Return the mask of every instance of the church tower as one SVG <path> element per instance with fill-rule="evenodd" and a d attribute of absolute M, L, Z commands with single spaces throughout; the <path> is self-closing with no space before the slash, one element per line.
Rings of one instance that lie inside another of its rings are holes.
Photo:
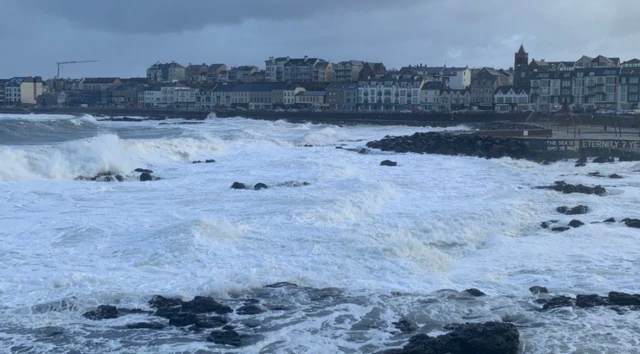
<path fill-rule="evenodd" d="M 528 81 L 526 77 L 527 75 L 526 69 L 528 65 L 529 60 L 529 55 L 524 48 L 522 44 L 518 51 L 514 56 L 514 86 L 519 87 L 523 87 L 528 86 Z"/>

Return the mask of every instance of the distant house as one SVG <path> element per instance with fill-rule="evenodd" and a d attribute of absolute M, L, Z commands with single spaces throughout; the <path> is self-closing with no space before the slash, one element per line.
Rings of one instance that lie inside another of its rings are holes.
<path fill-rule="evenodd" d="M 295 98 L 295 102 L 297 105 L 301 105 L 316 108 L 320 108 L 324 106 L 325 102 L 325 98 L 326 92 L 324 91 L 303 91 L 296 94 Z"/>
<path fill-rule="evenodd" d="M 185 81 L 185 68 L 181 65 L 175 62 L 169 63 L 158 63 L 154 64 L 147 69 L 147 78 L 149 82 L 156 83 L 169 83 L 177 81 Z"/>
<path fill-rule="evenodd" d="M 356 108 L 358 96 L 358 83 L 354 82 L 334 82 L 327 86 L 326 91 L 325 102 L 328 106 L 329 109 L 336 110 L 355 110 Z"/>
<path fill-rule="evenodd" d="M 6 100 L 5 96 L 6 94 L 6 85 L 9 80 L 5 79 L 0 79 L 0 106 L 2 106 L 5 104 Z"/>
<path fill-rule="evenodd" d="M 41 77 L 37 76 L 38 77 L 15 77 L 8 80 L 5 85 L 5 100 L 7 105 L 34 105 L 37 103 L 35 99 L 43 93 L 43 81 Z"/>
<path fill-rule="evenodd" d="M 229 83 L 223 83 L 216 86 L 212 91 L 212 102 L 215 106 L 234 107 L 243 107 L 251 109 L 269 109 L 276 105 L 294 105 L 296 94 L 305 89 L 297 85 L 288 83 L 241 83 L 237 84 Z"/>
<path fill-rule="evenodd" d="M 146 108 L 154 108 L 162 106 L 163 102 L 162 97 L 162 92 L 160 88 L 152 88 L 144 91 L 144 100 L 143 100 L 145 109 Z"/>
<path fill-rule="evenodd" d="M 471 92 L 471 104 L 483 109 L 493 109 L 494 93 L 499 86 L 511 86 L 513 83 L 513 77 L 509 72 L 502 70 L 497 70 L 490 68 L 484 68 L 479 71 L 471 82 L 470 88 Z"/>
<path fill-rule="evenodd" d="M 380 78 L 360 81 L 358 89 L 358 109 L 366 111 L 392 111 L 417 107 L 420 105 L 420 91 L 425 81 L 423 77 L 418 75 L 407 75 L 396 78 L 390 75 Z"/>
<path fill-rule="evenodd" d="M 227 66 L 224 64 L 212 64 L 208 66 L 207 75 L 207 81 L 211 83 L 219 82 L 219 76 L 218 78 L 219 73 L 223 71 L 227 71 Z"/>
<path fill-rule="evenodd" d="M 379 79 L 385 76 L 387 73 L 386 67 L 381 63 L 373 63 L 365 62 L 359 74 L 358 81 L 363 81 L 368 80 Z"/>
<path fill-rule="evenodd" d="M 235 67 L 228 71 L 228 82 L 249 82 L 252 74 L 258 72 L 259 72 L 259 68 L 255 66 L 238 66 L 240 67 Z"/>
<path fill-rule="evenodd" d="M 518 88 L 514 86 L 502 86 L 497 88 L 494 95 L 495 112 L 504 113 L 519 110 L 529 110 L 529 93 L 527 88 Z"/>
<path fill-rule="evenodd" d="M 334 72 L 332 64 L 325 60 L 318 58 L 311 58 L 307 56 L 301 58 L 287 58 L 281 58 L 275 59 L 271 58 L 266 62 L 267 68 L 265 75 L 267 80 L 273 80 L 274 74 L 277 81 L 308 82 L 317 82 L 333 80 Z M 279 71 L 282 67 L 282 72 Z"/>
<path fill-rule="evenodd" d="M 190 83 L 199 83 L 206 82 L 208 77 L 208 73 L 209 67 L 205 63 L 198 65 L 189 64 L 185 69 L 185 80 Z"/>
<path fill-rule="evenodd" d="M 271 57 L 265 61 L 265 65 L 266 69 L 265 72 L 265 82 L 282 82 L 286 81 L 285 78 L 285 73 L 284 65 L 289 61 L 290 57 L 279 57 L 277 58 Z"/>
<path fill-rule="evenodd" d="M 322 61 L 317 63 L 317 64 L 313 66 L 313 82 L 333 82 L 335 79 L 335 72 L 332 62 Z"/>
<path fill-rule="evenodd" d="M 113 77 L 99 77 L 97 78 L 85 78 L 81 80 L 80 89 L 84 91 L 106 91 L 113 88 L 121 85 L 122 84 L 119 78 Z"/>
<path fill-rule="evenodd" d="M 469 108 L 471 99 L 470 91 L 468 89 L 464 89 L 458 90 L 448 88 L 440 91 L 439 100 L 438 99 L 439 109 L 444 111 L 461 110 Z"/>
<path fill-rule="evenodd" d="M 420 101 L 421 105 L 425 110 L 430 111 L 435 111 L 440 110 L 439 99 L 440 101 L 440 93 L 443 89 L 443 84 L 439 81 L 430 81 L 424 83 L 421 89 L 420 94 Z"/>
<path fill-rule="evenodd" d="M 355 60 L 348 61 L 343 61 L 333 65 L 334 70 L 335 74 L 335 82 L 357 82 L 360 72 L 364 66 L 364 62 Z"/>

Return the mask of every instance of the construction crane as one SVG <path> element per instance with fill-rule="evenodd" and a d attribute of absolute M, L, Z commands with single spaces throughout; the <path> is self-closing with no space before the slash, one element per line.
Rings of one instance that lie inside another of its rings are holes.
<path fill-rule="evenodd" d="M 97 62 L 100 60 L 85 60 L 81 61 L 70 61 L 56 62 L 57 68 L 57 73 L 56 78 L 59 78 L 60 74 L 61 67 L 66 64 L 71 64 L 86 63 Z"/>

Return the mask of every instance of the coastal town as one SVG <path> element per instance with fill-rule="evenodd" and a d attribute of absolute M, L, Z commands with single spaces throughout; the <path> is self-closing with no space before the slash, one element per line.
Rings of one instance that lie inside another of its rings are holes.
<path fill-rule="evenodd" d="M 399 69 L 388 69 L 384 64 L 357 60 L 334 62 L 320 58 L 268 57 L 261 68 L 255 65 L 229 66 L 222 63 L 206 64 L 155 63 L 149 66 L 144 76 L 131 78 L 109 77 L 61 78 L 44 79 L 40 76 L 17 77 L 0 79 L 0 107 L 54 107 L 191 110 L 197 111 L 234 110 L 269 110 L 273 111 L 298 110 L 345 112 L 366 111 L 408 113 L 451 112 L 554 112 L 567 105 L 574 112 L 590 112 L 624 115 L 635 115 L 640 99 L 640 59 L 623 60 L 619 58 L 600 55 L 553 61 L 531 58 L 522 44 L 513 56 L 513 66 L 508 68 L 431 66 L 420 63 L 405 66 Z"/>

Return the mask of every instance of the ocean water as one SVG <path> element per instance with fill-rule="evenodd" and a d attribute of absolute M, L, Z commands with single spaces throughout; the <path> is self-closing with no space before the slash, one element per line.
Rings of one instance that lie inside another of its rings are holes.
<path fill-rule="evenodd" d="M 98 121 L 93 117 L 3 115 L 0 124 L 0 353 L 372 353 L 404 345 L 411 335 L 399 333 L 393 323 L 403 318 L 417 325 L 420 333 L 441 333 L 443 324 L 511 320 L 520 329 L 523 353 L 640 353 L 640 312 L 628 311 L 620 314 L 607 308 L 579 309 L 564 308 L 540 313 L 528 288 L 534 285 L 547 286 L 553 295 L 602 294 L 614 291 L 640 293 L 639 231 L 620 224 L 593 223 L 610 218 L 638 217 L 640 197 L 640 164 L 629 162 L 575 168 L 571 161 L 544 166 L 529 161 L 409 154 L 355 153 L 370 140 L 443 128 L 389 127 L 347 127 L 231 119 L 210 119 L 195 125 Z M 209 333 L 169 327 L 164 330 L 129 330 L 125 324 L 144 321 L 167 322 L 140 313 L 96 322 L 81 315 L 101 304 L 148 309 L 147 301 L 153 294 L 189 298 L 207 294 L 235 308 L 252 298 L 271 310 L 255 316 L 230 315 L 231 323 L 245 339 L 245 347 L 235 349 L 204 341 Z M 532 189 L 558 180 L 606 187 L 612 194 L 604 197 Z M 565 224 L 576 217 L 587 225 L 559 234 L 540 228 L 540 223 L 554 218 Z M 93 176 L 104 170 L 125 175 L 125 182 L 75 181 L 76 176 Z M 591 212 L 575 217 L 557 214 L 556 206 L 589 205 Z M 161 180 L 139 183 L 134 168 L 150 168 Z M 248 184 L 265 183 L 271 188 L 258 191 L 229 189 L 235 181 Z M 625 179 L 615 180 L 586 176 L 594 171 L 624 175 Z M 472 299 L 459 291 L 475 287 L 489 296 Z M 285 281 L 298 286 L 266 290 L 263 285 Z M 399 162 L 397 167 L 378 166 L 384 158 Z M 309 182 L 307 186 L 291 187 L 288 181 Z M 191 164 L 203 159 L 216 159 L 213 164 Z"/>

